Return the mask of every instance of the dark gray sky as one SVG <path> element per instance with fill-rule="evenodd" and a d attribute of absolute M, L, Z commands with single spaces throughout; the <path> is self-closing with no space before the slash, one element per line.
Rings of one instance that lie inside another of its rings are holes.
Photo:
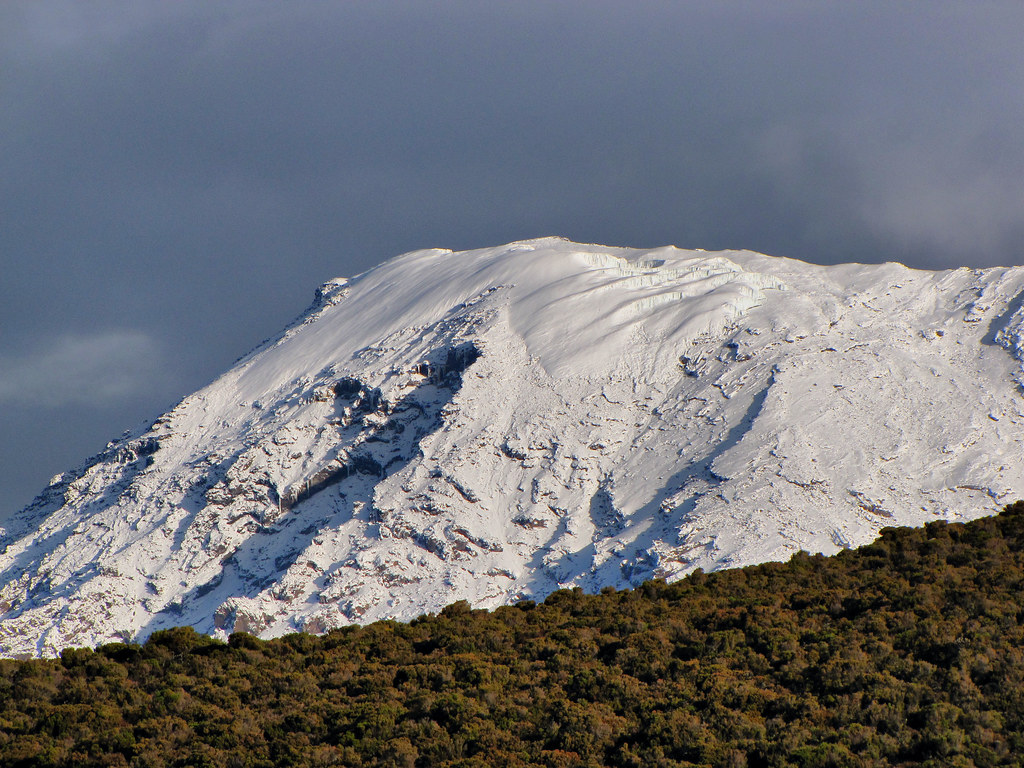
<path fill-rule="evenodd" d="M 466 1 L 184 0 L 5 0 L 0 15 L 0 520 L 26 503 L 48 480 L 205 383 L 305 308 L 319 282 L 355 274 L 395 254 L 420 247 L 472 248 L 549 234 L 614 245 L 746 248 L 823 263 L 897 260 L 923 268 L 1024 264 L 1024 2 L 915 2 L 562 0 Z"/>

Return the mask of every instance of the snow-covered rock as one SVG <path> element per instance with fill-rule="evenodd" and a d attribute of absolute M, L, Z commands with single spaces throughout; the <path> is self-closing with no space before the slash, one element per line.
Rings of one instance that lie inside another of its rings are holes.
<path fill-rule="evenodd" d="M 799 549 L 828 552 L 869 541 L 884 526 L 986 515 L 1024 493 L 1024 308 L 1024 268 L 919 272 L 897 264 L 820 266 L 748 252 L 640 251 L 542 239 L 469 252 L 430 250 L 406 254 L 350 280 L 325 283 L 310 310 L 285 331 L 144 430 L 112 443 L 84 466 L 59 476 L 0 536 L 0 651 L 6 655 L 52 654 L 67 646 L 143 637 L 156 629 L 184 623 L 220 636 L 239 629 L 267 636 L 435 611 L 458 598 L 489 607 L 577 584 L 588 590 L 788 557 Z"/>

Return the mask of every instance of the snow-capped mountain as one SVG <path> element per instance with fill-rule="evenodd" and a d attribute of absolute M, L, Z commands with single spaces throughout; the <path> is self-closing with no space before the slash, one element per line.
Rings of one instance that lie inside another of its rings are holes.
<path fill-rule="evenodd" d="M 350 280 L 327 282 L 306 314 L 212 384 L 187 398 L 144 431 L 113 442 L 84 466 L 58 476 L 0 536 L 0 651 L 6 655 L 55 654 L 61 647 L 144 637 L 155 629 L 184 624 L 221 636 L 240 629 L 266 636 L 391 617 L 410 618 L 462 598 L 485 608 L 575 585 L 590 590 L 787 557 L 799 549 L 828 552 L 869 541 L 884 526 L 981 516 L 1024 494 L 1024 268 L 927 272 L 895 264 L 820 266 L 743 251 L 630 250 L 544 239 L 467 252 L 432 250 L 408 253 Z"/>

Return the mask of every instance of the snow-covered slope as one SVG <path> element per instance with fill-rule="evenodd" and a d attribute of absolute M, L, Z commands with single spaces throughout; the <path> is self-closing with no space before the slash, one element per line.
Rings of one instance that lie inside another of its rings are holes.
<path fill-rule="evenodd" d="M 284 333 L 139 433 L 114 442 L 85 466 L 57 477 L 32 505 L 11 520 L 0 542 L 0 650 L 7 655 L 54 653 L 64 646 L 142 637 L 159 628 L 186 623 L 220 636 L 238 629 L 268 635 L 433 612 L 458 598 L 488 607 L 576 584 L 590 590 L 787 557 L 799 549 L 829 552 L 868 541 L 884 526 L 989 513 L 1024 493 L 1024 307 L 1024 268 L 919 272 L 896 264 L 823 267 L 746 252 L 637 251 L 543 239 L 470 252 L 422 251 L 401 256 L 351 280 L 335 279 L 322 287 L 312 308 Z"/>

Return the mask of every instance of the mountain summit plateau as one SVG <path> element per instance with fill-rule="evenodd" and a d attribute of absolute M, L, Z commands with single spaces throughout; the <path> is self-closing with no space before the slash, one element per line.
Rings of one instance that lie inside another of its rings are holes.
<path fill-rule="evenodd" d="M 282 333 L 138 433 L 127 434 L 80 467 L 57 476 L 30 506 L 5 521 L 0 536 L 0 653 L 9 656 L 52 655 L 64 647 L 143 638 L 157 629 L 186 624 L 216 636 L 243 630 L 266 637 L 297 630 L 316 631 L 389 617 L 408 619 L 462 599 L 482 608 L 545 595 L 560 587 L 626 587 L 648 579 L 787 558 L 799 549 L 829 553 L 871 540 L 882 527 L 990 514 L 1024 493 L 1024 267 L 926 272 L 896 264 L 820 266 L 743 251 L 630 250 L 546 238 L 467 252 L 424 250 L 400 256 L 352 279 L 334 279 L 321 287 L 311 308 Z"/>

